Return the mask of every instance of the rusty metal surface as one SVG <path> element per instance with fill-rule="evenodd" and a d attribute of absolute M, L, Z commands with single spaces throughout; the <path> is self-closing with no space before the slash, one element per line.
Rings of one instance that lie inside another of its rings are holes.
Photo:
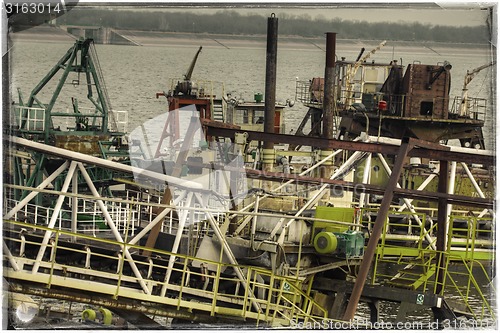
<path fill-rule="evenodd" d="M 397 155 L 399 147 L 392 145 L 376 143 L 356 142 L 322 138 L 316 137 L 308 137 L 284 134 L 265 133 L 254 131 L 245 131 L 248 135 L 248 140 L 267 141 L 278 143 L 288 144 L 307 145 L 324 149 L 343 149 L 351 151 L 361 151 L 375 153 L 380 153 L 390 155 Z M 450 151 L 445 151 L 418 147 L 411 150 L 407 156 L 427 158 L 438 160 L 460 161 L 461 162 L 483 164 L 489 166 L 495 165 L 495 157 L 488 155 Z M 241 132 L 241 130 L 218 128 L 207 126 L 207 134 L 215 136 L 234 138 L 235 133 Z"/>
<path fill-rule="evenodd" d="M 273 14 L 268 18 L 267 33 L 266 64 L 265 96 L 264 97 L 265 102 L 264 123 L 264 132 L 269 133 L 274 133 L 275 114 L 276 94 L 276 83 L 277 61 L 278 27 L 278 18 Z M 273 143 L 267 140 L 264 144 L 264 149 L 273 149 Z"/>
<path fill-rule="evenodd" d="M 437 229 L 436 250 L 442 252 L 436 257 L 437 277 L 436 294 L 440 294 L 444 286 L 445 276 L 445 255 L 447 238 L 448 224 L 448 214 L 447 207 L 448 203 L 445 198 L 438 199 Z M 438 187 L 438 193 L 448 193 L 449 175 L 449 161 L 440 161 L 440 167 Z"/>
<path fill-rule="evenodd" d="M 99 141 L 109 141 L 112 137 L 109 135 L 79 135 L 76 134 L 72 135 L 55 135 L 56 140 L 55 145 L 56 147 L 65 149 L 89 155 L 96 156 L 101 156 L 102 154 L 99 145 Z"/>
<path fill-rule="evenodd" d="M 323 137 L 329 139 L 333 138 L 335 107 L 335 83 L 336 79 L 335 72 L 335 62 L 336 40 L 336 33 L 328 32 L 330 33 L 326 33 L 326 57 L 324 87 L 323 112 Z"/>
<path fill-rule="evenodd" d="M 230 171 L 234 172 L 245 173 L 247 178 L 252 179 L 272 181 L 280 183 L 291 180 L 299 184 L 319 185 L 330 184 L 332 188 L 336 188 L 347 191 L 353 191 L 357 193 L 365 193 L 379 195 L 384 195 L 385 187 L 376 185 L 325 178 L 317 177 L 301 176 L 294 174 L 286 174 L 278 172 L 270 172 L 251 169 L 246 169 L 217 164 L 209 164 L 190 162 L 186 162 L 186 165 L 191 167 Z M 449 203 L 455 205 L 461 205 L 469 207 L 473 207 L 490 209 L 494 209 L 494 201 L 490 198 L 484 198 L 428 191 L 423 191 L 400 188 L 396 188 L 393 195 L 397 198 L 402 197 L 415 200 L 436 201 L 443 199 Z"/>
<path fill-rule="evenodd" d="M 145 304 L 128 300 L 122 298 L 114 299 L 104 295 L 96 294 L 90 291 L 87 293 L 77 293 L 65 290 L 53 288 L 49 289 L 39 286 L 34 285 L 30 286 L 23 284 L 16 283 L 15 281 L 9 280 L 7 285 L 9 291 L 25 294 L 74 302 L 85 303 L 112 309 L 116 308 L 119 309 L 143 313 L 153 315 L 176 318 L 194 321 L 201 321 L 214 320 L 214 317 L 207 315 L 178 310 L 174 307 L 161 306 L 161 307 L 150 304 Z"/>
<path fill-rule="evenodd" d="M 366 113 L 369 119 L 369 135 L 377 136 L 380 129 L 380 135 L 390 137 L 399 138 L 408 135 L 434 142 L 445 140 L 469 138 L 474 139 L 483 140 L 482 128 L 484 125 L 484 121 L 465 118 L 461 119 L 439 119 L 391 116 L 374 113 Z M 366 131 L 366 119 L 364 115 L 350 112 L 341 112 L 342 118 L 340 127 L 344 127 L 349 134 L 355 136 Z"/>
<path fill-rule="evenodd" d="M 297 176 L 288 174 L 265 172 L 254 170 L 247 170 L 247 177 L 257 179 L 267 180 L 279 182 L 293 180 L 300 184 L 308 184 L 315 185 L 330 184 L 334 187 L 337 187 L 347 191 L 355 191 L 358 193 L 364 193 L 384 195 L 385 187 L 368 184 L 321 178 L 301 176 Z M 450 204 L 492 209 L 494 208 L 494 203 L 493 199 L 487 198 L 472 197 L 452 194 L 427 191 L 422 191 L 399 188 L 395 188 L 393 192 L 395 197 L 402 197 L 410 199 L 433 201 L 437 201 L 441 199 L 447 200 Z"/>
<path fill-rule="evenodd" d="M 445 70 L 443 66 L 415 64 L 409 64 L 403 79 L 403 94 L 409 95 L 405 102 L 405 112 L 404 116 L 409 117 L 447 119 L 448 115 L 450 76 L 449 70 Z"/>

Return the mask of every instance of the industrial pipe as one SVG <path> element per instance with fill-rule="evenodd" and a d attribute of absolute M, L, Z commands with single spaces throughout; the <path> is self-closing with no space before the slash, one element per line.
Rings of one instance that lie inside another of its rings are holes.
<path fill-rule="evenodd" d="M 326 35 L 326 59 L 325 64 L 324 87 L 323 110 L 323 114 L 322 121 L 323 119 L 322 137 L 328 139 L 334 139 L 334 131 L 335 103 L 335 80 L 336 82 L 335 68 L 336 33 L 328 32 Z M 321 178 L 329 178 L 333 172 L 333 165 L 327 165 L 321 171 Z M 332 151 L 327 151 L 326 155 Z"/>
<path fill-rule="evenodd" d="M 278 21 L 278 19 L 274 13 L 268 18 L 267 35 L 266 64 L 265 100 L 264 125 L 264 133 L 274 133 L 275 113 L 276 89 L 277 56 Z M 263 147 L 265 150 L 274 149 L 274 143 L 270 141 L 265 141 Z M 272 168 L 272 162 L 270 165 L 266 163 L 265 168 Z"/>
<path fill-rule="evenodd" d="M 326 60 L 324 82 L 323 114 L 323 137 L 329 139 L 333 138 L 335 107 L 335 63 L 336 41 L 336 33 L 328 32 L 326 35 Z"/>

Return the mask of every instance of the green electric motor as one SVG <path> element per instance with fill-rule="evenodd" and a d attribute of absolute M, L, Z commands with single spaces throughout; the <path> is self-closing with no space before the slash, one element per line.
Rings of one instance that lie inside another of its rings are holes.
<path fill-rule="evenodd" d="M 364 252 L 364 233 L 357 231 L 348 230 L 343 232 L 338 232 L 322 231 L 317 234 L 313 240 L 313 244 L 316 251 L 321 254 L 334 255 L 344 258 L 358 258 L 363 256 Z"/>
<path fill-rule="evenodd" d="M 337 248 L 337 238 L 335 234 L 331 232 L 321 231 L 323 232 L 318 233 L 314 239 L 313 243 L 316 251 L 321 254 L 329 254 L 335 252 Z"/>

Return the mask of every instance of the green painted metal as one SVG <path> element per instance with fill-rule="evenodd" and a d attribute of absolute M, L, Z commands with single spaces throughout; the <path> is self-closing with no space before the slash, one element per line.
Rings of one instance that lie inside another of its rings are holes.
<path fill-rule="evenodd" d="M 78 130 L 90 131 L 94 133 L 109 133 L 108 125 L 110 110 L 103 84 L 97 58 L 95 53 L 92 39 L 79 39 L 75 43 L 38 84 L 35 87 L 30 94 L 26 103 L 23 104 L 22 95 L 19 91 L 19 105 L 30 107 L 37 105 L 45 108 L 44 122 L 43 141 L 48 144 L 53 143 L 54 139 L 54 135 L 59 134 L 54 128 L 54 121 L 53 117 L 68 116 L 74 117 L 75 127 Z M 59 113 L 53 108 L 68 78 L 71 73 L 76 73 L 85 77 L 84 85 L 87 87 L 87 97 L 95 107 L 95 114 L 87 115 L 83 116 L 79 109 L 77 100 L 73 98 L 72 103 L 74 112 L 69 114 L 63 113 Z M 38 94 L 42 92 L 49 82 L 62 70 L 62 73 L 52 94 L 50 101 L 46 104 L 42 103 L 38 98 Z M 19 130 L 25 135 L 34 134 L 28 129 L 26 129 L 26 122 L 22 122 Z M 88 125 L 88 118 L 92 118 L 92 123 Z M 94 87 L 98 98 L 94 98 Z M 100 125 L 97 125 L 97 119 L 100 119 Z M 26 108 L 23 113 L 30 112 Z"/>
<path fill-rule="evenodd" d="M 446 297 L 450 292 L 460 297 L 462 302 L 468 310 L 470 316 L 476 319 L 495 318 L 495 313 L 487 295 L 492 293 L 492 277 L 484 267 L 483 263 L 494 263 L 495 255 L 494 242 L 487 241 L 494 239 L 492 230 L 485 225 L 491 222 L 491 218 L 480 218 L 473 216 L 463 216 L 457 215 L 450 218 L 446 251 L 436 251 L 429 246 L 423 236 L 435 233 L 435 225 L 424 232 L 424 227 L 413 226 L 413 232 L 420 236 L 401 235 L 392 238 L 389 231 L 402 226 L 396 219 L 386 220 L 382 237 L 376 251 L 372 280 L 372 284 L 385 284 L 401 288 L 434 292 Z M 443 274 L 445 278 L 443 282 L 438 281 L 438 270 L 436 264 L 443 255 L 445 259 L 445 265 Z M 477 308 L 478 304 L 482 307 L 482 311 L 472 310 Z M 389 215 L 398 213 L 393 211 Z M 387 267 L 392 267 L 388 272 Z"/>
<path fill-rule="evenodd" d="M 85 309 L 82 313 L 82 320 L 87 321 L 94 321 L 96 318 L 96 314 L 95 310 L 91 309 Z"/>
<path fill-rule="evenodd" d="M 117 131 L 110 105 L 93 40 L 89 39 L 80 39 L 75 42 L 34 88 L 26 100 L 19 88 L 18 93 L 19 101 L 13 110 L 19 118 L 18 126 L 15 130 L 21 136 L 28 139 L 41 142 L 70 150 L 104 158 L 113 158 L 118 159 L 124 163 L 129 163 L 128 148 L 120 138 L 125 134 Z M 48 162 L 52 163 L 57 159 L 49 159 L 39 154 L 32 154 L 30 161 L 16 158 L 15 163 L 12 167 L 12 172 L 15 184 L 30 187 L 39 182 L 45 172 L 50 172 L 50 166 Z M 89 103 L 72 97 L 70 101 L 72 107 L 71 111 L 60 110 L 59 105 L 63 95 L 61 93 L 69 83 L 80 86 L 86 94 Z M 92 178 L 98 186 L 105 186 L 101 191 L 111 192 L 107 188 L 112 183 L 116 183 L 114 173 L 103 169 L 92 172 Z M 15 190 L 15 199 L 21 199 L 26 195 L 26 191 L 22 192 Z M 49 102 L 42 101 L 38 98 L 43 94 L 51 96 Z M 58 179 L 54 182 L 56 191 L 62 182 Z M 69 124 L 66 129 L 63 125 L 65 121 Z M 42 205 L 38 198 L 36 204 Z M 65 177 L 65 172 L 58 178 Z M 117 176 L 124 178 L 123 174 Z"/>
<path fill-rule="evenodd" d="M 337 250 L 337 246 L 338 244 L 336 235 L 332 232 L 322 231 L 317 234 L 314 239 L 313 244 L 316 251 L 321 254 L 330 254 Z"/>
<path fill-rule="evenodd" d="M 100 307 L 102 308 L 99 308 L 99 312 L 102 314 L 103 318 L 102 320 L 104 325 L 111 325 L 112 323 L 112 312 L 108 309 L 104 308 Z"/>
<path fill-rule="evenodd" d="M 351 230 L 346 231 L 341 233 L 335 233 L 336 239 L 337 237 L 339 255 L 348 259 L 353 258 L 359 258 L 363 256 L 365 239 L 363 232 Z"/>
<path fill-rule="evenodd" d="M 344 225 L 334 223 L 337 222 L 335 221 L 353 223 L 355 214 L 355 208 L 335 207 L 317 206 L 315 213 L 315 217 L 318 218 L 332 221 L 332 223 L 326 222 L 315 221 L 313 225 L 312 234 L 315 235 L 320 231 L 339 232 L 343 232 L 349 229 Z"/>

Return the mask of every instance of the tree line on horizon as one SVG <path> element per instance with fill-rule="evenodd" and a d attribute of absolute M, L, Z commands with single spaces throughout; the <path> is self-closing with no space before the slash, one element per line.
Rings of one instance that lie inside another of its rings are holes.
<path fill-rule="evenodd" d="M 243 15 L 234 10 L 222 10 L 212 14 L 201 14 L 190 12 L 149 11 L 143 10 L 139 11 L 115 9 L 87 9 L 73 10 L 57 19 L 57 24 L 64 25 L 84 25 L 109 27 L 118 29 L 169 32 L 202 33 L 245 35 L 265 35 L 267 28 L 267 18 L 259 14 Z M 425 41 L 482 44 L 490 41 L 488 26 L 456 26 L 427 25 L 416 22 L 410 23 L 401 22 L 395 23 L 369 23 L 365 21 L 351 21 L 338 18 L 331 20 L 323 18 L 312 18 L 306 14 L 301 16 L 277 13 L 280 35 L 308 37 L 323 37 L 325 32 L 334 31 L 343 39 L 387 40 L 410 41 Z"/>

